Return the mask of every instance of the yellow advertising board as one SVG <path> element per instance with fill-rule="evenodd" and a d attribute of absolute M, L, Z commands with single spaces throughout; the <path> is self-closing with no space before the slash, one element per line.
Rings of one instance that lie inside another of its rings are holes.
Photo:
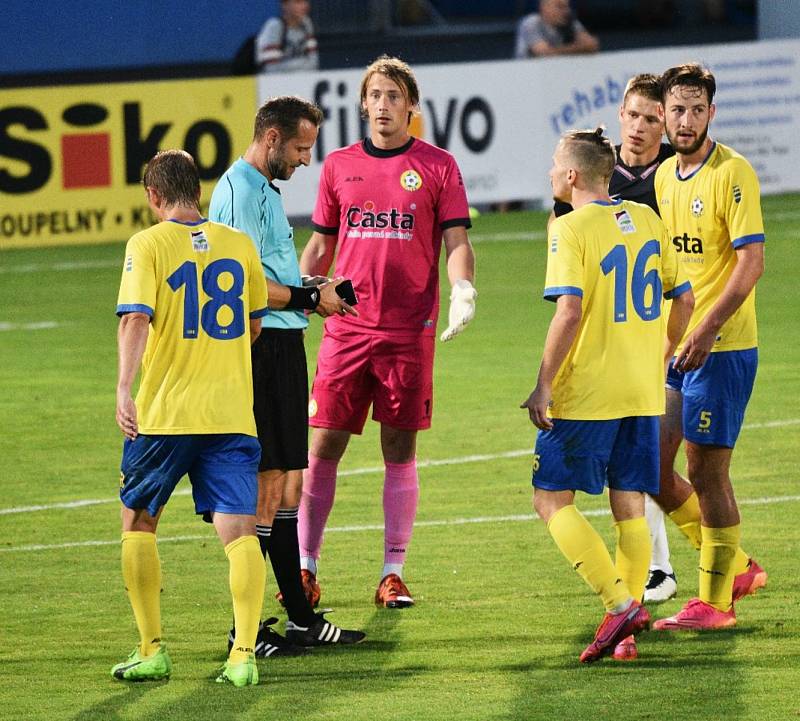
<path fill-rule="evenodd" d="M 0 249 L 122 240 L 153 223 L 140 182 L 145 164 L 159 149 L 184 148 L 194 156 L 201 176 L 203 208 L 207 206 L 214 183 L 250 142 L 257 103 L 254 78 L 233 78 L 105 84 L 0 90 Z"/>

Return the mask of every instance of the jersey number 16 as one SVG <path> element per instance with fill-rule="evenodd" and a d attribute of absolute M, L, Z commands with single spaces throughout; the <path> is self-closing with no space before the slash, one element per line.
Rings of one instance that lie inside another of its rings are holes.
<path fill-rule="evenodd" d="M 662 281 L 655 267 L 645 273 L 646 265 L 652 255 L 660 256 L 660 245 L 655 239 L 646 242 L 637 254 L 630 282 L 633 306 L 637 314 L 642 320 L 649 321 L 659 318 L 661 313 Z M 615 271 L 614 284 L 614 322 L 627 322 L 628 260 L 626 246 L 620 244 L 615 246 L 603 259 L 600 264 L 605 276 Z M 649 303 L 645 299 L 647 288 L 653 290 Z"/>

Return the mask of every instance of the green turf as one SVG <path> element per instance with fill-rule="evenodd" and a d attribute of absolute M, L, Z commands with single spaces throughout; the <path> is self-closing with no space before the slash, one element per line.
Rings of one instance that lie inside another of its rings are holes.
<path fill-rule="evenodd" d="M 0 510 L 92 499 L 104 501 L 93 505 L 0 514 L 0 719 L 164 720 L 231 719 L 373 720 L 524 719 L 782 720 L 800 717 L 800 647 L 796 452 L 800 445 L 800 347 L 797 342 L 797 195 L 764 199 L 768 241 L 767 270 L 758 290 L 761 348 L 759 375 L 732 470 L 744 520 L 743 543 L 771 574 L 768 589 L 738 604 L 739 625 L 733 630 L 709 635 L 645 635 L 638 662 L 622 665 L 607 660 L 588 668 L 576 663 L 601 614 L 601 607 L 562 558 L 540 522 L 530 519 L 529 456 L 521 455 L 423 468 L 419 521 L 407 567 L 407 580 L 419 604 L 403 612 L 378 611 L 370 604 L 382 562 L 381 532 L 353 527 L 381 526 L 381 473 L 347 474 L 347 470 L 380 466 L 375 426 L 353 441 L 344 461 L 321 568 L 324 604 L 336 608 L 335 622 L 368 630 L 369 640 L 357 648 L 316 650 L 310 658 L 260 661 L 261 686 L 242 690 L 213 684 L 214 673 L 222 662 L 230 614 L 225 557 L 209 528 L 194 518 L 188 495 L 174 496 L 162 520 L 160 551 L 164 567 L 163 630 L 175 668 L 170 682 L 131 685 L 113 681 L 108 672 L 136 644 L 136 632 L 119 573 L 117 486 L 121 439 L 114 422 L 116 298 L 122 244 L 0 252 L 0 326 L 54 321 L 54 328 L 0 330 Z M 544 272 L 543 213 L 481 215 L 472 232 L 478 260 L 478 313 L 473 324 L 454 342 L 438 346 L 434 429 L 420 436 L 420 461 L 519 451 L 532 447 L 535 432 L 518 405 L 531 391 L 552 306 L 540 300 Z M 669 528 L 682 599 L 696 591 L 695 553 Z M 591 518 L 609 542 L 613 532 L 607 515 Z M 312 361 L 320 333 L 317 318 L 307 339 Z M 270 577 L 265 614 L 279 614 Z M 602 510 L 605 499 L 580 498 L 583 509 Z M 675 600 L 654 611 L 657 616 L 679 609 Z"/>

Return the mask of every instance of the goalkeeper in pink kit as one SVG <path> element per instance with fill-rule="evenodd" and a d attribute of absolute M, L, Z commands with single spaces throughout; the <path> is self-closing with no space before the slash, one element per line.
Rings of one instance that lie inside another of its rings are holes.
<path fill-rule="evenodd" d="M 417 431 L 430 428 L 433 405 L 432 371 L 439 302 L 439 256 L 444 243 L 451 292 L 448 326 L 439 339 L 449 342 L 473 318 L 475 310 L 474 255 L 466 231 L 471 225 L 462 175 L 450 153 L 409 135 L 409 124 L 419 105 L 419 91 L 412 69 L 399 59 L 381 56 L 367 68 L 360 87 L 361 108 L 370 125 L 367 139 L 331 153 L 324 162 L 313 220 L 314 232 L 300 259 L 301 272 L 312 276 L 327 275 L 336 255 L 336 274 L 351 279 L 358 298 L 359 317 L 333 316 L 326 321 L 309 408 L 312 437 L 299 514 L 299 534 L 303 585 L 313 605 L 320 601 L 317 568 L 325 525 L 334 501 L 337 467 L 352 433 L 361 434 L 371 404 L 373 419 L 381 424 L 381 447 L 385 465 L 383 500 L 385 525 L 384 565 L 374 602 L 381 607 L 404 608 L 415 602 L 403 580 L 403 567 L 417 509 L 419 486 L 415 455 Z"/>

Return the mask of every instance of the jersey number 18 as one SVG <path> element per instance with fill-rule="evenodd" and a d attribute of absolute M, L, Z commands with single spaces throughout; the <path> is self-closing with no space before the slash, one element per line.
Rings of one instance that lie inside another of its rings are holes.
<path fill-rule="evenodd" d="M 167 282 L 175 293 L 184 285 L 184 307 L 183 338 L 194 339 L 198 337 L 198 324 L 210 337 L 221 340 L 231 340 L 242 336 L 245 330 L 244 313 L 244 304 L 241 298 L 244 287 L 244 272 L 242 266 L 237 261 L 225 258 L 214 261 L 205 268 L 202 275 L 202 289 L 210 298 L 200 309 L 199 305 L 196 262 L 186 261 L 168 277 Z M 224 307 L 230 308 L 232 319 L 227 325 L 220 325 L 218 317 L 219 311 Z M 220 285 L 220 276 L 224 273 L 229 273 L 233 280 L 229 288 L 223 289 Z"/>

